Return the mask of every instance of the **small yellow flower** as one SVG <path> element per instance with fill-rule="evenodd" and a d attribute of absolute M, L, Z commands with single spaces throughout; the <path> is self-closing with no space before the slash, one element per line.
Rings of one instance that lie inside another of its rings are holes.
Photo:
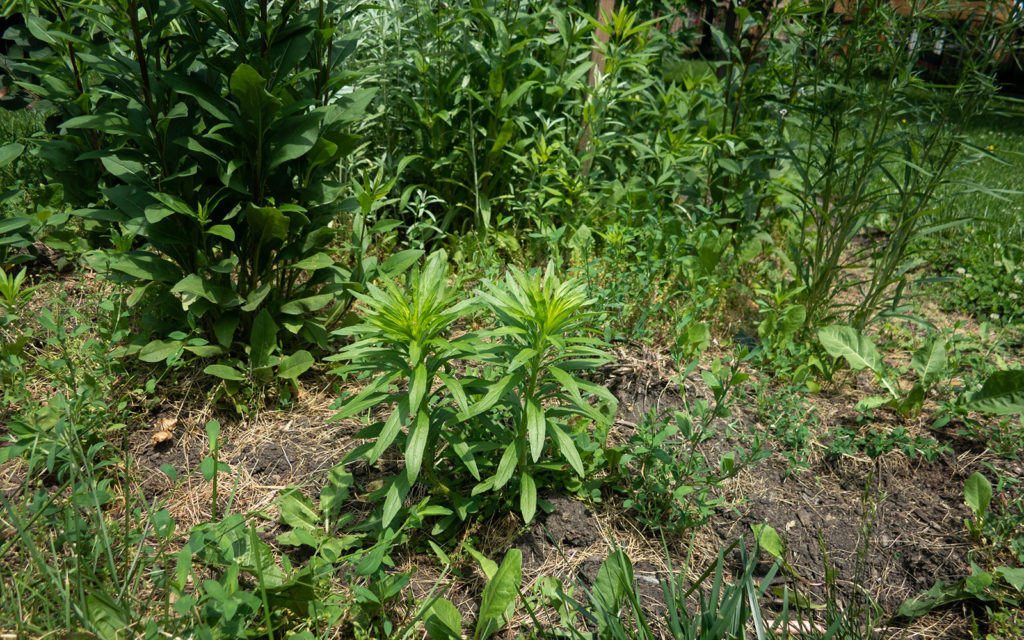
<path fill-rule="evenodd" d="M 994 151 L 994 145 L 989 145 L 988 149 L 991 151 Z"/>
<path fill-rule="evenodd" d="M 904 124 L 906 124 L 907 120 L 906 122 L 906 119 L 902 119 L 901 122 Z"/>

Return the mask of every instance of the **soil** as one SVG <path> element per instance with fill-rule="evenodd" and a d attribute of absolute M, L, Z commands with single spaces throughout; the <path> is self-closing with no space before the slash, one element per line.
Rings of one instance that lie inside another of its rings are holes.
<path fill-rule="evenodd" d="M 901 603 L 934 585 L 938 579 L 950 584 L 970 574 L 969 552 L 973 547 L 963 522 L 970 513 L 963 499 L 964 480 L 977 470 L 992 476 L 983 463 L 996 467 L 1002 476 L 1024 481 L 1024 464 L 980 453 L 978 443 L 955 435 L 955 424 L 931 435 L 952 445 L 953 452 L 931 460 L 911 459 L 897 450 L 873 459 L 855 455 L 823 456 L 799 474 L 787 473 L 787 461 L 776 454 L 722 484 L 723 494 L 742 496 L 712 516 L 706 526 L 698 529 L 693 547 L 714 550 L 745 535 L 752 539 L 751 526 L 767 522 L 784 538 L 787 567 L 774 579 L 775 586 L 786 584 L 814 602 L 823 602 L 827 571 L 834 571 L 840 593 L 852 593 L 856 585 L 863 587 L 888 616 L 894 616 Z M 632 375 L 621 366 L 605 382 L 619 400 L 619 438 L 626 439 L 647 412 L 664 416 L 684 406 L 678 381 L 665 376 L 666 365 L 649 361 L 657 355 L 649 353 L 631 355 Z M 723 422 L 714 423 L 715 437 L 703 445 L 710 456 L 733 447 L 736 433 L 765 431 L 752 412 L 741 407 L 733 411 L 730 431 Z M 856 398 L 831 397 L 830 417 L 855 415 Z M 649 596 L 651 619 L 657 620 L 662 591 L 643 588 L 645 581 L 638 579 L 638 587 Z M 701 382 L 695 373 L 681 386 L 691 404 Z M 895 420 L 884 415 L 870 428 L 889 429 Z M 576 537 L 591 537 L 580 532 L 592 520 L 578 518 Z M 702 570 L 715 560 L 707 554 L 697 569 Z M 726 566 L 737 572 L 740 566 L 735 555 Z M 668 574 L 662 568 L 654 573 L 659 581 Z M 952 624 L 949 637 L 960 637 Z"/>
<path fill-rule="evenodd" d="M 962 497 L 963 480 L 991 459 L 968 451 L 939 457 L 933 461 L 911 460 L 897 451 L 874 460 L 855 456 L 821 457 L 800 475 L 787 474 L 786 460 L 776 454 L 722 484 L 721 492 L 735 497 L 690 538 L 665 541 L 677 568 L 691 554 L 690 578 L 712 565 L 721 546 L 751 533 L 751 525 L 767 522 L 784 537 L 788 567 L 775 578 L 776 586 L 787 585 L 814 601 L 822 601 L 827 569 L 834 569 L 840 593 L 851 593 L 855 584 L 863 586 L 888 615 L 893 615 L 903 601 L 932 586 L 938 578 L 950 583 L 969 574 L 970 543 L 962 520 L 969 514 Z M 549 492 L 541 496 L 548 510 L 522 531 L 513 522 L 497 527 L 478 546 L 496 560 L 513 546 L 523 553 L 524 588 L 539 576 L 559 577 L 567 585 L 577 585 L 576 598 L 582 600 L 613 545 L 626 549 L 633 560 L 641 601 L 652 621 L 664 620 L 665 605 L 660 582 L 669 576 L 660 534 L 635 526 L 615 495 L 596 505 L 562 493 Z M 221 458 L 231 466 L 230 480 L 239 485 L 234 510 L 258 508 L 272 519 L 276 492 L 293 483 L 315 497 L 326 472 L 352 444 L 353 425 L 327 425 L 328 412 L 321 403 L 319 418 L 300 408 L 306 417 L 279 423 L 286 415 L 261 417 L 264 434 L 242 422 L 224 425 Z M 596 376 L 619 398 L 619 413 L 611 438 L 626 441 L 646 415 L 666 415 L 685 406 L 670 365 L 656 353 L 632 351 L 618 354 L 632 365 L 607 367 Z M 182 475 L 199 481 L 198 463 L 208 452 L 201 416 L 183 416 L 171 440 L 155 445 L 150 442 L 151 429 L 141 428 L 130 437 L 148 497 L 166 496 L 173 484 L 158 468 L 170 464 Z M 763 430 L 752 411 L 736 408 L 729 420 L 731 431 L 716 423 L 719 435 L 703 444 L 710 456 L 735 446 L 738 434 Z M 453 584 L 448 594 L 471 620 L 484 582 L 468 563 L 461 584 Z M 361 463 L 352 467 L 356 480 L 356 495 L 382 473 Z M 208 508 L 201 480 L 189 494 L 198 522 Z M 683 384 L 689 402 L 706 392 L 697 372 Z M 1014 461 L 1001 461 L 1001 472 L 1024 481 L 1024 466 Z M 739 569 L 736 555 L 727 558 L 727 571 Z M 423 567 L 424 558 L 409 558 L 407 566 Z M 266 522 L 270 530 L 281 530 L 273 521 Z"/>

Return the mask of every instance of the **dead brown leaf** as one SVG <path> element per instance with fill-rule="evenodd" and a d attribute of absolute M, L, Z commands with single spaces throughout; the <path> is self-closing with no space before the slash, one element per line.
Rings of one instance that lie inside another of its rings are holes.
<path fill-rule="evenodd" d="M 168 416 L 160 416 L 154 425 L 157 430 L 151 437 L 150 441 L 154 446 L 169 440 L 173 437 L 173 431 L 176 426 L 178 421 L 176 417 Z"/>

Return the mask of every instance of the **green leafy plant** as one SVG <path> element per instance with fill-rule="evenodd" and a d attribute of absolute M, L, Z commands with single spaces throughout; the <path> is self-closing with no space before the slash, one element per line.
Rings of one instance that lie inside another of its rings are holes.
<path fill-rule="evenodd" d="M 975 472 L 965 481 L 964 496 L 965 501 L 973 513 L 973 518 L 965 520 L 965 524 L 970 534 L 976 541 L 980 541 L 985 525 L 985 516 L 992 498 L 992 487 L 987 478 L 979 472 Z"/>
<path fill-rule="evenodd" d="M 946 22 L 945 39 L 956 52 L 955 73 L 939 81 L 930 81 L 916 63 L 921 53 L 916 41 L 902 36 L 942 14 L 939 5 L 920 5 L 901 13 L 888 4 L 859 0 L 847 8 L 856 20 L 816 7 L 796 12 L 785 28 L 801 46 L 781 47 L 772 67 L 779 75 L 781 145 L 780 160 L 793 177 L 782 186 L 798 203 L 793 214 L 781 217 L 785 234 L 785 264 L 802 290 L 796 301 L 805 307 L 807 330 L 839 320 L 861 330 L 878 315 L 901 314 L 907 272 L 915 265 L 916 240 L 948 224 L 934 210 L 962 150 L 974 146 L 964 133 L 971 118 L 986 106 L 996 91 L 992 78 L 997 60 L 986 43 L 1009 47 L 1017 21 L 996 19 L 997 10 L 979 13 L 976 20 Z M 852 303 L 841 302 L 840 292 L 855 288 L 858 294 Z M 815 57 L 804 55 L 808 48 L 817 52 Z M 975 185 L 960 185 L 960 191 Z"/>
<path fill-rule="evenodd" d="M 25 287 L 27 270 L 23 267 L 15 276 L 13 270 L 9 273 L 0 268 L 0 303 L 8 313 L 20 313 L 31 298 L 38 286 Z"/>
<path fill-rule="evenodd" d="M 8 61 L 20 84 L 57 106 L 59 127 L 35 145 L 70 202 L 89 205 L 76 212 L 86 230 L 117 237 L 118 248 L 90 254 L 89 263 L 113 277 L 136 285 L 129 302 L 156 311 L 148 327 L 165 336 L 187 325 L 208 343 L 199 346 L 174 338 L 146 351 L 202 347 L 200 355 L 232 354 L 252 360 L 257 371 L 271 366 L 266 336 L 273 334 L 269 349 L 291 354 L 293 343 L 325 344 L 330 304 L 352 286 L 353 264 L 337 263 L 329 245 L 335 235 L 333 224 L 350 207 L 340 198 L 345 186 L 333 178 L 338 165 L 358 143 L 348 127 L 360 119 L 372 92 L 350 87 L 356 76 L 342 67 L 354 44 L 343 31 L 341 10 L 326 3 L 228 3 L 225 10 L 205 2 L 141 3 L 135 0 L 101 6 L 86 4 L 26 6 L 26 29 L 54 55 Z M 305 356 L 282 363 L 288 380 L 311 361 Z"/>
<path fill-rule="evenodd" d="M 676 532 L 703 524 L 726 499 L 717 494 L 722 482 L 733 477 L 746 467 L 770 455 L 757 439 L 749 452 L 742 447 L 723 453 L 715 464 L 703 454 L 700 444 L 715 436 L 711 424 L 717 414 L 716 408 L 702 404 L 683 412 L 675 412 L 673 422 L 667 423 L 652 413 L 647 415 L 638 426 L 638 433 L 631 437 L 627 445 L 607 449 L 604 454 L 611 467 L 614 488 L 626 496 L 622 506 L 636 513 L 638 522 L 652 528 Z"/>
<path fill-rule="evenodd" d="M 1024 603 L 1024 569 L 1010 566 L 995 566 L 986 570 L 971 561 L 971 575 L 950 585 L 940 579 L 928 590 L 901 604 L 897 614 L 909 618 L 919 617 L 936 608 L 959 602 L 972 601 L 983 603 L 991 617 L 1004 610 L 1018 610 Z M 994 558 L 993 549 L 986 548 L 997 541 L 986 536 L 993 534 L 1003 539 L 1001 530 L 993 526 L 1000 517 L 989 511 L 993 496 L 993 488 L 988 479 L 981 472 L 974 472 L 966 479 L 964 487 L 964 499 L 971 512 L 971 517 L 964 520 L 967 531 L 975 543 L 983 545 L 985 555 L 990 561 Z"/>
<path fill-rule="evenodd" d="M 766 426 L 778 444 L 775 448 L 777 453 L 785 457 L 788 462 L 787 474 L 796 473 L 807 468 L 813 434 L 812 430 L 818 426 L 819 422 L 816 412 L 810 409 L 799 390 L 791 387 L 770 388 L 767 384 L 758 391 L 757 399 L 761 422 Z"/>
<path fill-rule="evenodd" d="M 993 572 L 985 571 L 972 562 L 971 575 L 953 584 L 947 584 L 939 579 L 930 589 L 919 595 L 902 603 L 898 611 L 898 615 L 909 618 L 919 617 L 939 607 L 958 602 L 977 601 L 984 603 L 998 604 L 1000 608 L 1016 609 L 1021 606 L 1024 595 L 1024 569 L 1007 567 L 997 567 Z"/>
<path fill-rule="evenodd" d="M 772 566 L 759 584 L 754 575 L 759 560 L 755 542 L 755 553 L 751 554 L 737 541 L 720 550 L 716 560 L 695 579 L 686 584 L 686 569 L 675 571 L 669 561 L 670 576 L 659 583 L 668 609 L 664 619 L 654 622 L 641 604 L 641 595 L 632 563 L 624 551 L 616 550 L 607 555 L 590 590 L 578 587 L 571 592 L 581 592 L 587 597 L 584 602 L 566 592 L 561 581 L 554 581 L 549 590 L 558 596 L 553 603 L 577 614 L 586 627 L 577 622 L 568 626 L 568 636 L 579 640 L 602 638 L 624 639 L 669 637 L 675 640 L 694 640 L 708 638 L 742 638 L 751 626 L 760 637 L 776 637 L 773 632 L 783 633 L 785 622 L 768 623 L 763 617 L 760 601 L 778 570 L 778 565 Z M 741 565 L 731 581 L 725 578 L 726 557 L 737 550 Z"/>
<path fill-rule="evenodd" d="M 486 640 L 502 629 L 508 622 L 514 613 L 516 599 L 521 587 L 522 577 L 522 555 L 520 550 L 512 548 L 507 552 L 500 566 L 485 558 L 481 566 L 488 581 L 481 596 L 480 606 L 476 625 L 472 635 L 473 640 Z M 457 640 L 464 637 L 463 632 L 461 614 L 449 600 L 442 598 L 435 598 L 426 602 L 422 607 L 425 629 L 430 640 Z"/>
<path fill-rule="evenodd" d="M 449 287 L 445 252 L 435 252 L 412 274 L 405 289 L 386 279 L 383 290 L 373 286 L 360 299 L 366 307 L 364 322 L 341 332 L 357 339 L 333 359 L 351 362 L 335 371 L 340 374 L 363 372 L 376 376 L 362 391 L 344 402 L 337 419 L 378 407 L 390 407 L 388 416 L 363 430 L 359 436 L 372 440 L 349 455 L 375 462 L 395 442 L 404 453 L 405 465 L 376 495 L 385 498 L 381 524 L 385 527 L 395 518 L 412 484 L 422 477 L 453 512 L 446 522 L 452 523 L 478 507 L 475 495 L 502 490 L 517 473 L 521 513 L 528 522 L 537 511 L 537 473 L 562 475 L 566 465 L 579 476 L 585 474 L 577 443 L 589 440 L 586 425 L 608 426 L 609 414 L 589 404 L 588 396 L 614 406 L 614 398 L 605 390 L 570 373 L 608 361 L 596 339 L 581 336 L 587 317 L 581 311 L 587 300 L 579 283 L 560 281 L 549 266 L 547 272 L 529 275 L 510 269 L 503 285 L 488 282 L 476 298 L 460 301 Z M 448 337 L 453 323 L 484 304 L 500 324 L 493 330 Z M 467 472 L 478 483 L 466 497 L 454 474 Z M 474 368 L 457 378 L 453 365 L 460 360 Z"/>
<path fill-rule="evenodd" d="M 979 472 L 975 472 L 965 480 L 964 499 L 971 511 L 971 517 L 965 519 L 965 527 L 989 566 L 1008 551 L 1011 557 L 1015 557 L 1018 563 L 1024 564 L 1024 534 L 1019 526 L 1024 520 L 1024 500 L 1017 489 L 1020 485 L 1020 480 L 999 472 L 991 465 L 986 464 L 990 472 L 995 474 L 997 485 L 994 489 L 986 476 Z M 993 499 L 997 494 L 1001 497 L 993 503 Z"/>
<path fill-rule="evenodd" d="M 904 392 L 900 386 L 899 378 L 902 372 L 890 370 L 869 338 L 853 327 L 836 325 L 819 329 L 817 333 L 820 342 L 828 354 L 836 358 L 842 357 L 853 370 L 870 370 L 875 374 L 876 380 L 888 391 L 888 397 L 872 396 L 858 402 L 858 410 L 867 411 L 882 406 L 892 407 L 904 416 L 914 416 L 921 412 L 928 389 L 947 374 L 946 342 L 938 337 L 930 340 L 913 354 L 910 364 L 917 374 L 918 380 L 909 391 Z"/>
<path fill-rule="evenodd" d="M 141 583 L 166 560 L 175 523 L 160 503 L 121 489 L 132 481 L 121 436 L 134 417 L 130 407 L 132 375 L 121 367 L 109 344 L 125 339 L 128 330 L 122 324 L 123 306 L 96 307 L 58 297 L 36 314 L 38 326 L 23 333 L 35 340 L 36 350 L 4 351 L 2 409 L 7 427 L 0 459 L 6 469 L 23 468 L 21 488 L 0 495 L 0 507 L 8 534 L 1 545 L 0 579 L 6 587 L 0 595 L 0 616 L 17 635 L 37 635 L 59 628 L 108 639 L 143 633 L 146 614 L 160 605 Z M 28 380 L 45 380 L 50 392 L 43 398 L 26 388 Z M 92 313 L 102 311 L 101 326 L 96 326 Z"/>

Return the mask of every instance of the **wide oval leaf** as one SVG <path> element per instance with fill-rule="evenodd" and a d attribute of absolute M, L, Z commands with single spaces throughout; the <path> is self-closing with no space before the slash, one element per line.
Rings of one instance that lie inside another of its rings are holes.
<path fill-rule="evenodd" d="M 313 366 L 315 361 L 311 354 L 305 350 L 300 350 L 281 359 L 277 371 L 277 376 L 282 379 L 293 380 Z"/>
<path fill-rule="evenodd" d="M 871 340 L 852 327 L 835 325 L 819 329 L 818 334 L 819 340 L 828 353 L 834 357 L 843 357 L 853 370 L 869 369 L 877 373 L 881 374 L 883 370 L 883 361 Z"/>
<path fill-rule="evenodd" d="M 183 346 L 183 341 L 173 341 L 153 340 L 142 348 L 139 353 L 139 359 L 143 361 L 152 363 L 164 361 L 178 353 Z"/>
<path fill-rule="evenodd" d="M 973 411 L 998 415 L 1008 415 L 1024 412 L 1024 370 L 1007 370 L 994 372 L 984 384 L 982 389 L 971 395 L 966 404 L 966 408 Z"/>
<path fill-rule="evenodd" d="M 204 369 L 204 373 L 215 376 L 224 380 L 241 381 L 245 379 L 244 374 L 231 366 L 219 364 L 213 364 L 208 366 Z"/>
<path fill-rule="evenodd" d="M 498 631 L 511 617 L 517 595 L 522 579 L 522 555 L 520 549 L 512 548 L 507 553 L 497 572 L 486 586 L 483 592 L 477 626 L 474 637 L 480 640 L 485 640 Z"/>

